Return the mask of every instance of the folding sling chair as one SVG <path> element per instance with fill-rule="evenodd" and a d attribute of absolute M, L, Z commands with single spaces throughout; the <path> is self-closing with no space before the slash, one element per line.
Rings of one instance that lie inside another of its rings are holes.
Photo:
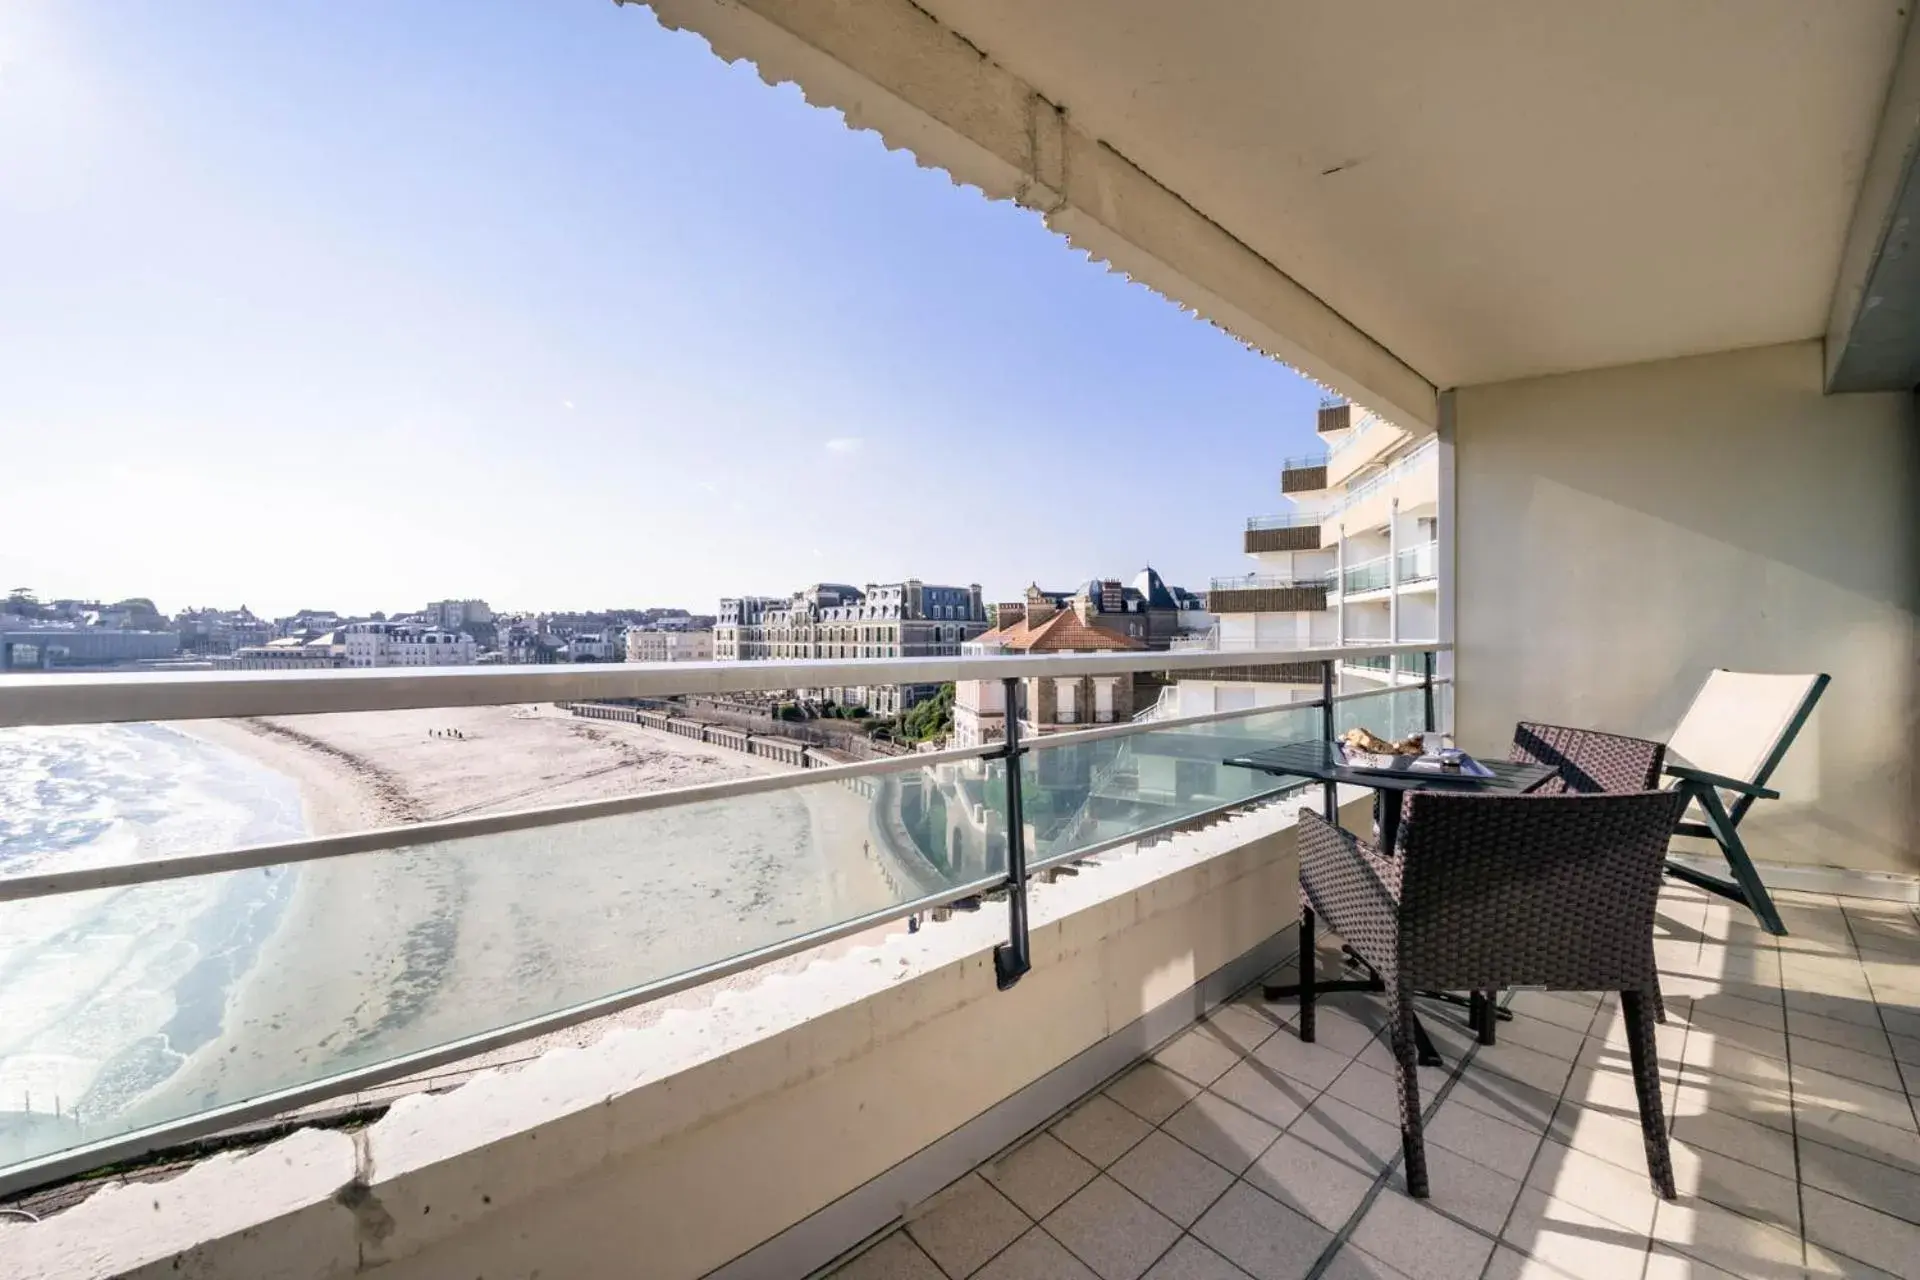
<path fill-rule="evenodd" d="M 1692 801 L 1676 828 L 1676 834 L 1711 839 L 1719 845 L 1732 873 L 1732 879 L 1715 876 L 1669 858 L 1665 866 L 1667 875 L 1747 906 L 1770 934 L 1784 935 L 1787 931 L 1739 836 L 1738 825 L 1755 800 L 1780 798 L 1767 784 L 1830 681 L 1827 674 L 1764 674 L 1715 669 L 1710 673 L 1668 743 L 1664 772 Z"/>

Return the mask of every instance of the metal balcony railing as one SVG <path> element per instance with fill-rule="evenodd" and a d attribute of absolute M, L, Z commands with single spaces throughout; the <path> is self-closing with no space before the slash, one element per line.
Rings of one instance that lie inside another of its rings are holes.
<path fill-rule="evenodd" d="M 1288 456 L 1282 459 L 1282 471 L 1307 469 L 1327 466 L 1331 450 L 1323 450 L 1312 454 Z"/>
<path fill-rule="evenodd" d="M 1333 574 L 1318 575 L 1301 578 L 1285 575 L 1272 575 L 1248 574 L 1247 575 L 1214 577 L 1210 580 L 1209 591 L 1330 587 L 1333 582 Z"/>
<path fill-rule="evenodd" d="M 1320 524 L 1323 519 L 1323 514 L 1316 511 L 1293 512 L 1248 518 L 1247 531 L 1255 531 L 1292 528 Z"/>
<path fill-rule="evenodd" d="M 41 1184 L 513 1045 L 904 918 L 1003 896 L 1009 937 L 995 955 L 1002 987 L 1028 970 L 1027 891 L 1034 874 L 1290 792 L 1291 784 L 1221 763 L 1251 747 L 1330 734 L 1357 722 L 1391 735 L 1434 726 L 1443 682 L 1332 697 L 1332 672 L 1342 661 L 1431 652 L 1432 643 L 1357 647 L 811 661 L 7 676 L 0 679 L 0 730 L 551 702 L 596 719 L 666 724 L 669 732 L 707 740 L 708 729 L 640 704 L 685 695 L 960 681 L 1000 682 L 1008 740 L 988 745 L 333 835 L 96 864 L 97 850 L 35 850 L 0 879 L 0 927 L 12 957 L 50 956 L 0 987 L 0 1026 L 42 1026 L 53 1009 L 113 1029 L 126 1043 L 98 1045 L 103 1062 L 129 1060 L 180 1025 L 181 1087 L 86 1089 L 39 1088 L 49 1066 L 26 1041 L 0 1049 L 0 1077 L 34 1084 L 6 1106 L 32 1112 L 0 1143 L 0 1195 Z M 1017 714 L 1027 679 L 1254 670 L 1277 663 L 1318 664 L 1326 694 L 1311 703 L 1127 723 L 1027 740 Z M 137 939 L 155 920 L 205 920 L 204 943 L 223 956 L 221 999 L 100 978 L 69 955 L 85 934 Z M 836 859 L 884 858 L 890 900 L 851 912 L 823 891 L 810 906 L 767 910 L 763 884 L 688 879 L 728 849 L 777 852 L 791 875 L 829 879 Z M 463 942 L 464 909 L 515 922 L 509 938 L 539 922 L 526 954 L 490 955 L 477 972 Z M 317 1023 L 313 993 L 343 983 L 388 1007 L 354 1028 Z M 383 955 L 366 965 L 354 949 L 377 918 L 408 937 L 403 981 Z M 640 929 L 641 903 L 675 902 L 677 929 Z M 773 758 L 817 766 L 802 744 L 770 738 Z M 755 733 L 723 729 L 726 746 L 757 743 Z M 247 1017 L 213 1014 L 229 993 Z M 263 963 L 261 929 L 279 948 Z"/>
<path fill-rule="evenodd" d="M 1330 518 L 1363 502 L 1382 487 L 1392 483 L 1432 463 L 1437 455 L 1437 441 L 1429 440 L 1377 474 L 1351 488 L 1327 508 L 1325 515 Z"/>

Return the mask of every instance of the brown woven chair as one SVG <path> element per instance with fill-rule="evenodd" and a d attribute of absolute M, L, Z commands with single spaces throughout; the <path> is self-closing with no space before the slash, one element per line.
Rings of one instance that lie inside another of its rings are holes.
<path fill-rule="evenodd" d="M 1414 997 L 1419 989 L 1491 991 L 1518 985 L 1568 991 L 1621 991 L 1650 1174 L 1662 1196 L 1675 1197 L 1648 997 L 1654 983 L 1653 922 L 1668 839 L 1686 798 L 1671 791 L 1628 794 L 1537 796 L 1413 793 L 1400 857 L 1391 857 L 1311 812 L 1301 812 L 1299 831 L 1302 894 L 1301 955 L 1311 957 L 1317 915 L 1380 974 L 1393 1005 L 1390 1034 L 1396 1060 L 1408 1190 L 1416 1198 L 1428 1195 L 1417 1078 Z M 1303 964 L 1298 1029 L 1303 1041 L 1315 1038 L 1311 968 Z"/>
<path fill-rule="evenodd" d="M 1507 758 L 1508 762 L 1546 765 L 1555 768 L 1558 774 L 1531 794 L 1612 794 L 1651 791 L 1659 788 L 1666 749 L 1663 743 L 1585 729 L 1534 722 L 1519 722 Z"/>
<path fill-rule="evenodd" d="M 1517 723 L 1507 761 L 1555 767 L 1557 775 L 1530 794 L 1617 794 L 1659 790 L 1666 750 L 1664 743 L 1588 729 L 1525 721 Z M 1493 994 L 1487 992 L 1471 1017 L 1483 1043 L 1494 1044 Z M 1656 980 L 1650 993 L 1656 1021 L 1665 1022 L 1664 1002 Z"/>

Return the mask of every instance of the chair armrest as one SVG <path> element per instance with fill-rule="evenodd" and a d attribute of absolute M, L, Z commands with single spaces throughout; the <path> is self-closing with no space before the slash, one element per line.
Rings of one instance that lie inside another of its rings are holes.
<path fill-rule="evenodd" d="M 1667 764 L 1664 768 L 1664 773 L 1685 782 L 1732 791 L 1757 798 L 1768 799 L 1780 798 L 1779 792 L 1744 781 L 1681 765 Z"/>
<path fill-rule="evenodd" d="M 1350 878 L 1356 875 L 1372 882 L 1370 887 L 1379 891 L 1389 903 L 1397 904 L 1400 896 L 1401 864 L 1398 858 L 1383 854 L 1371 844 L 1310 810 L 1300 812 L 1298 833 L 1302 880 L 1323 872 Z"/>

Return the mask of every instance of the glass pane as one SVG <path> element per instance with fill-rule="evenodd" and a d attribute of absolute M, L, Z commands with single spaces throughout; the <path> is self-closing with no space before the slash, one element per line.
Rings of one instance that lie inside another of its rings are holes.
<path fill-rule="evenodd" d="M 1023 801 L 1031 862 L 1042 862 L 1236 802 L 1283 794 L 1300 784 L 1223 763 L 1229 757 L 1283 742 L 1316 736 L 1320 713 L 1316 707 L 1293 706 L 1203 725 L 1170 727 L 1121 737 L 1035 749 L 1022 760 Z"/>
<path fill-rule="evenodd" d="M 1005 787 L 1003 761 L 965 762 L 656 810 L 292 865 L 0 905 L 0 1166 L 11 1165 L 446 1044 L 669 978 L 1005 871 L 1005 832 L 984 797 Z M 58 850 L 29 859 L 36 873 L 62 867 Z"/>
<path fill-rule="evenodd" d="M 1422 687 L 1412 686 L 1382 690 L 1336 703 L 1335 714 L 1336 737 L 1355 727 L 1362 727 L 1390 741 L 1424 730 L 1424 698 Z"/>

